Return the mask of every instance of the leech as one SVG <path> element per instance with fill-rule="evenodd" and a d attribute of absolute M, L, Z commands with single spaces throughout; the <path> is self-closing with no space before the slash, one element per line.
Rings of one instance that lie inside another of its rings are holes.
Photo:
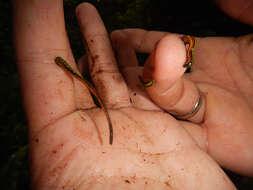
<path fill-rule="evenodd" d="M 181 38 L 184 43 L 184 44 L 190 46 L 187 48 L 186 57 L 186 61 L 183 66 L 184 67 L 188 70 L 190 71 L 191 68 L 193 64 L 193 55 L 196 48 L 197 42 L 197 41 L 193 36 L 185 35 L 187 36 L 182 36 Z"/>
<path fill-rule="evenodd" d="M 153 79 L 149 80 L 151 81 L 146 82 L 143 80 L 141 76 L 138 76 L 140 81 L 143 85 L 145 88 L 150 87 L 155 83 L 155 80 Z"/>
<path fill-rule="evenodd" d="M 110 134 L 109 138 L 109 142 L 112 146 L 113 140 L 113 129 L 111 119 L 109 115 L 108 110 L 102 99 L 97 91 L 92 85 L 92 84 L 83 77 L 76 72 L 63 58 L 58 56 L 58 57 L 55 58 L 55 63 L 63 69 L 69 73 L 74 77 L 80 81 L 87 87 L 90 92 L 91 93 L 95 96 L 101 107 L 101 108 L 104 112 L 108 122 L 109 128 L 109 134 Z"/>

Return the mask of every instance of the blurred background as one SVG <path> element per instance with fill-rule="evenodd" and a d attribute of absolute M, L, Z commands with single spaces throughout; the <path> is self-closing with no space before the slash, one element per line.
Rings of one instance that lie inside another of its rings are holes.
<path fill-rule="evenodd" d="M 69 36 L 74 55 L 76 59 L 80 58 L 84 53 L 84 47 L 82 43 L 81 36 L 75 15 L 75 7 L 82 2 L 91 2 L 97 7 L 105 23 L 106 28 L 110 32 L 116 29 L 127 28 L 142 28 L 150 30 L 159 30 L 199 36 L 236 36 L 248 34 L 253 32 L 253 27 L 236 21 L 222 13 L 211 0 L 200 1 L 186 1 L 178 0 L 174 1 L 154 0 L 92 0 L 88 1 L 80 0 L 64 0 L 64 6 L 67 32 Z M 12 20 L 11 3 L 8 1 L 0 1 L 0 103 L 0 183 L 0 189 L 7 190 L 21 190 L 29 188 L 28 148 L 28 129 L 22 105 L 22 99 L 20 91 L 18 75 L 15 63 L 14 50 L 12 44 Z M 236 185 L 238 189 L 247 190 L 253 189 L 253 179 L 238 175 L 231 172 L 225 171 Z M 144 61 L 145 56 L 141 56 L 141 62 Z"/>

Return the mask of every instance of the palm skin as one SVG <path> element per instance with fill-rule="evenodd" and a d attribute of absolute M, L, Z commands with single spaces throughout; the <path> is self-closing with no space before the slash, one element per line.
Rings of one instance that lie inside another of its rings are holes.
<path fill-rule="evenodd" d="M 252 124 L 253 126 L 252 96 L 253 80 L 252 65 L 251 60 L 253 60 L 252 52 L 253 48 L 253 44 L 249 41 L 252 39 L 252 35 L 236 38 L 205 38 L 199 40 L 199 48 L 197 48 L 195 55 L 195 66 L 191 74 L 188 75 L 189 79 L 195 82 L 204 93 L 206 93 L 207 102 L 204 122 L 200 125 L 207 134 L 208 143 L 207 150 L 215 159 L 225 167 L 229 168 L 237 172 L 241 172 L 251 176 L 253 171 L 252 165 L 253 155 L 251 148 L 253 144 L 252 137 L 253 133 Z M 239 154 L 237 150 L 241 150 Z M 245 165 L 242 164 L 243 161 Z"/>
<path fill-rule="evenodd" d="M 220 189 L 232 186 L 224 174 L 212 160 L 203 152 L 199 148 L 179 124 L 172 118 L 162 112 L 152 111 L 145 111 L 130 107 L 110 112 L 113 119 L 115 139 L 112 147 L 108 142 L 108 132 L 104 124 L 106 121 L 102 112 L 95 109 L 85 112 L 80 111 L 71 114 L 59 120 L 54 124 L 49 126 L 42 131 L 36 138 L 39 142 L 34 141 L 32 153 L 33 157 L 32 171 L 34 171 L 33 179 L 35 187 L 39 189 L 59 189 L 63 187 L 69 189 L 73 188 L 78 189 L 104 189 L 103 187 L 110 189 L 141 189 L 145 188 L 150 189 L 161 189 L 180 188 L 189 189 L 198 187 L 199 175 L 206 179 L 199 183 L 202 189 L 213 189 L 212 185 L 205 183 L 205 180 L 211 180 L 219 184 Z M 145 118 L 152 118 L 151 122 Z"/>
<path fill-rule="evenodd" d="M 229 168 L 237 172 L 241 172 L 252 177 L 253 168 L 252 167 L 253 154 L 251 148 L 253 144 L 252 138 L 253 132 L 252 126 L 253 122 L 252 116 L 253 114 L 252 94 L 253 82 L 252 62 L 253 58 L 252 52 L 253 48 L 252 40 L 252 35 L 236 38 L 206 38 L 199 40 L 199 50 L 198 48 L 195 55 L 196 64 L 193 71 L 189 76 L 190 79 L 198 84 L 203 91 L 208 94 L 207 97 L 207 103 L 205 117 L 205 121 L 201 125 L 207 133 L 208 145 L 208 152 L 220 163 L 225 167 Z M 239 154 L 237 150 L 241 150 Z"/>
<path fill-rule="evenodd" d="M 108 62 L 102 62 L 106 67 L 102 68 L 102 75 L 96 60 L 91 68 L 91 75 L 95 84 L 109 107 L 114 129 L 114 144 L 109 146 L 109 135 L 107 123 L 104 113 L 93 104 L 87 90 L 56 66 L 53 62 L 55 55 L 62 54 L 68 57 L 68 61 L 73 61 L 65 35 L 59 37 L 61 41 L 53 38 L 60 30 L 65 30 L 60 23 L 60 27 L 52 27 L 53 32 L 44 32 L 46 27 L 41 27 L 39 33 L 47 37 L 47 43 L 32 41 L 32 36 L 29 45 L 35 48 L 21 48 L 21 44 L 26 47 L 25 42 L 17 39 L 16 44 L 17 53 L 26 110 L 28 116 L 30 131 L 30 148 L 32 179 L 32 186 L 39 189 L 145 189 L 236 189 L 217 164 L 202 150 L 208 150 L 211 156 L 223 164 L 220 153 L 218 148 L 214 146 L 217 141 L 212 140 L 212 136 L 219 134 L 222 128 L 216 128 L 215 114 L 208 121 L 209 126 L 204 126 L 206 121 L 202 124 L 204 129 L 192 123 L 178 121 L 153 104 L 147 97 L 141 88 L 135 88 L 140 86 L 137 78 L 140 73 L 138 69 L 131 73 L 132 68 L 125 68 L 124 74 L 128 87 L 114 64 L 107 66 Z M 81 20 L 81 28 L 87 41 L 93 58 L 98 54 L 105 60 L 110 59 L 112 63 L 114 59 L 110 57 L 111 52 L 102 54 L 100 50 L 108 48 L 107 43 L 98 38 L 102 35 L 87 35 L 94 32 L 93 27 L 82 28 L 87 25 L 91 25 L 88 13 L 83 13 L 83 24 Z M 85 4 L 79 8 L 79 14 L 84 9 L 91 14 L 92 19 L 96 18 L 101 26 L 97 12 L 89 5 Z M 211 81 L 200 81 L 196 79 L 203 75 L 203 71 L 196 73 L 197 76 L 189 75 L 193 81 L 209 83 Z M 203 85 L 209 95 L 213 89 L 219 93 L 214 84 Z M 137 92 L 137 96 L 140 100 L 131 104 L 129 100 L 132 96 L 133 89 Z M 22 12 L 24 5 L 20 2 L 16 7 L 16 15 Z M 17 23 L 25 23 L 28 21 L 20 17 L 16 16 Z M 25 29 L 19 33 L 21 39 L 27 37 Z M 92 40 L 102 42 L 96 46 L 92 47 Z M 243 102 L 241 98 L 237 99 L 241 107 Z M 55 4 L 50 1 L 43 1 L 44 6 L 48 3 Z M 117 93 L 110 90 L 116 85 Z M 39 52 L 35 52 L 37 47 L 42 47 Z M 198 64 L 198 58 L 196 58 L 196 72 Z M 219 90 L 223 97 L 225 91 Z M 231 98 L 228 92 L 226 99 Z M 31 54 L 30 49 L 36 49 Z M 35 23 L 34 30 L 38 29 Z M 248 113 L 242 114 L 245 118 Z M 37 14 L 37 9 L 32 13 Z M 213 131 L 209 130 L 211 125 Z"/>

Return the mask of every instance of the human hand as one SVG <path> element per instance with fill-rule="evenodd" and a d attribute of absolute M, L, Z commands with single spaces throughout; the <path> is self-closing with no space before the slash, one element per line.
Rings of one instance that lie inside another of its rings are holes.
<path fill-rule="evenodd" d="M 118 70 L 116 62 L 103 24 L 96 10 L 89 4 L 83 4 L 77 8 L 77 15 L 79 19 L 81 30 L 90 54 L 93 59 L 89 64 L 91 77 L 107 106 L 110 110 L 114 131 L 114 142 L 111 146 L 108 141 L 109 137 L 107 122 L 103 112 L 95 106 L 87 89 L 79 82 L 58 67 L 54 62 L 55 56 L 63 56 L 76 69 L 64 26 L 62 1 L 41 0 L 36 2 L 16 0 L 14 4 L 14 25 L 15 45 L 25 108 L 29 125 L 30 152 L 32 181 L 32 187 L 38 189 L 155 189 L 236 189 L 221 169 L 196 143 L 184 129 L 181 124 L 168 114 L 161 111 L 148 101 L 144 104 L 151 110 L 135 108 L 129 101 L 129 95 L 127 86 Z"/>
<path fill-rule="evenodd" d="M 153 79 L 156 81 L 151 87 L 146 88 L 146 91 L 153 102 L 166 111 L 182 114 L 186 114 L 192 111 L 199 97 L 199 90 L 202 97 L 202 103 L 197 113 L 186 121 L 179 121 L 191 135 L 199 144 L 201 148 L 214 158 L 222 167 L 244 175 L 253 176 L 253 116 L 253 103 L 252 99 L 253 83 L 252 79 L 253 75 L 252 69 L 253 51 L 252 35 L 249 35 L 236 38 L 211 37 L 203 38 L 197 38 L 197 44 L 194 54 L 194 62 L 191 73 L 184 73 L 185 69 L 183 66 L 186 60 L 186 48 L 184 42 L 179 38 L 183 35 L 172 34 L 161 32 L 147 31 L 139 29 L 127 29 L 123 30 L 114 31 L 111 36 L 119 61 L 126 70 L 138 65 L 135 52 L 150 53 L 150 55 L 144 66 L 142 78 L 146 81 Z M 136 107 L 143 108 L 142 104 L 145 94 L 137 93 L 134 103 Z"/>

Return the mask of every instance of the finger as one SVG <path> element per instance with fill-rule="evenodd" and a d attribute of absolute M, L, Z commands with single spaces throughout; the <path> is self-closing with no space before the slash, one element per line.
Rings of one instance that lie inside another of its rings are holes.
<path fill-rule="evenodd" d="M 92 5 L 87 3 L 82 3 L 84 4 L 79 5 L 76 12 L 85 42 L 86 46 L 91 77 L 95 85 L 108 107 L 112 107 L 115 108 L 129 105 L 129 99 L 128 90 L 123 78 L 118 69 L 117 65 L 107 33 L 102 21 L 97 11 Z"/>
<path fill-rule="evenodd" d="M 71 78 L 54 63 L 55 56 L 62 56 L 70 63 L 74 63 L 74 61 L 70 48 L 65 29 L 63 9 L 62 1 L 57 1 L 46 0 L 42 1 L 35 1 L 32 3 L 29 1 L 13 1 L 14 12 L 14 40 L 17 60 L 23 93 L 25 107 L 31 132 L 39 131 L 43 127 L 53 122 L 57 119 L 75 110 L 76 106 L 75 104 L 74 87 Z"/>
<path fill-rule="evenodd" d="M 141 82 L 140 83 L 138 76 L 142 75 L 142 67 L 138 66 L 138 62 L 136 56 L 134 48 L 130 45 L 128 38 L 128 34 L 126 34 L 124 30 L 115 30 L 117 31 L 112 32 L 110 36 L 111 38 L 113 47 L 116 54 L 118 64 L 121 66 L 121 72 L 127 84 L 129 91 L 130 101 L 133 106 L 139 108 L 139 109 L 150 110 L 162 110 L 156 105 L 150 101 L 150 99 L 147 94 L 143 89 Z"/>
<path fill-rule="evenodd" d="M 143 53 L 148 53 L 152 52 L 157 42 L 161 39 L 166 35 L 168 35 L 168 33 L 167 32 L 149 31 L 141 29 L 123 29 L 125 30 L 121 30 L 117 31 L 117 33 L 121 33 L 121 35 L 127 36 L 124 38 L 126 38 L 129 45 L 130 46 L 135 49 L 135 51 Z"/>
<path fill-rule="evenodd" d="M 156 80 L 152 86 L 146 88 L 147 92 L 154 102 L 167 111 L 178 115 L 184 115 L 190 113 L 195 107 L 199 100 L 202 100 L 199 102 L 198 109 L 194 115 L 187 119 L 198 123 L 202 121 L 204 117 L 204 113 L 205 101 L 203 94 L 200 99 L 200 93 L 202 94 L 195 84 L 189 80 L 188 80 L 183 77 L 185 70 L 184 66 L 186 59 L 186 49 L 185 45 L 181 39 L 176 35 L 171 34 L 166 36 L 161 40 L 159 42 L 145 64 L 144 67 L 142 79 L 145 81 Z"/>
<path fill-rule="evenodd" d="M 113 49 L 114 49 L 117 60 L 118 63 L 120 67 L 136 67 L 138 66 L 138 62 L 136 56 L 134 48 L 131 45 L 128 40 L 128 36 L 124 30 L 119 30 L 112 32 L 110 36 L 112 43 Z"/>

